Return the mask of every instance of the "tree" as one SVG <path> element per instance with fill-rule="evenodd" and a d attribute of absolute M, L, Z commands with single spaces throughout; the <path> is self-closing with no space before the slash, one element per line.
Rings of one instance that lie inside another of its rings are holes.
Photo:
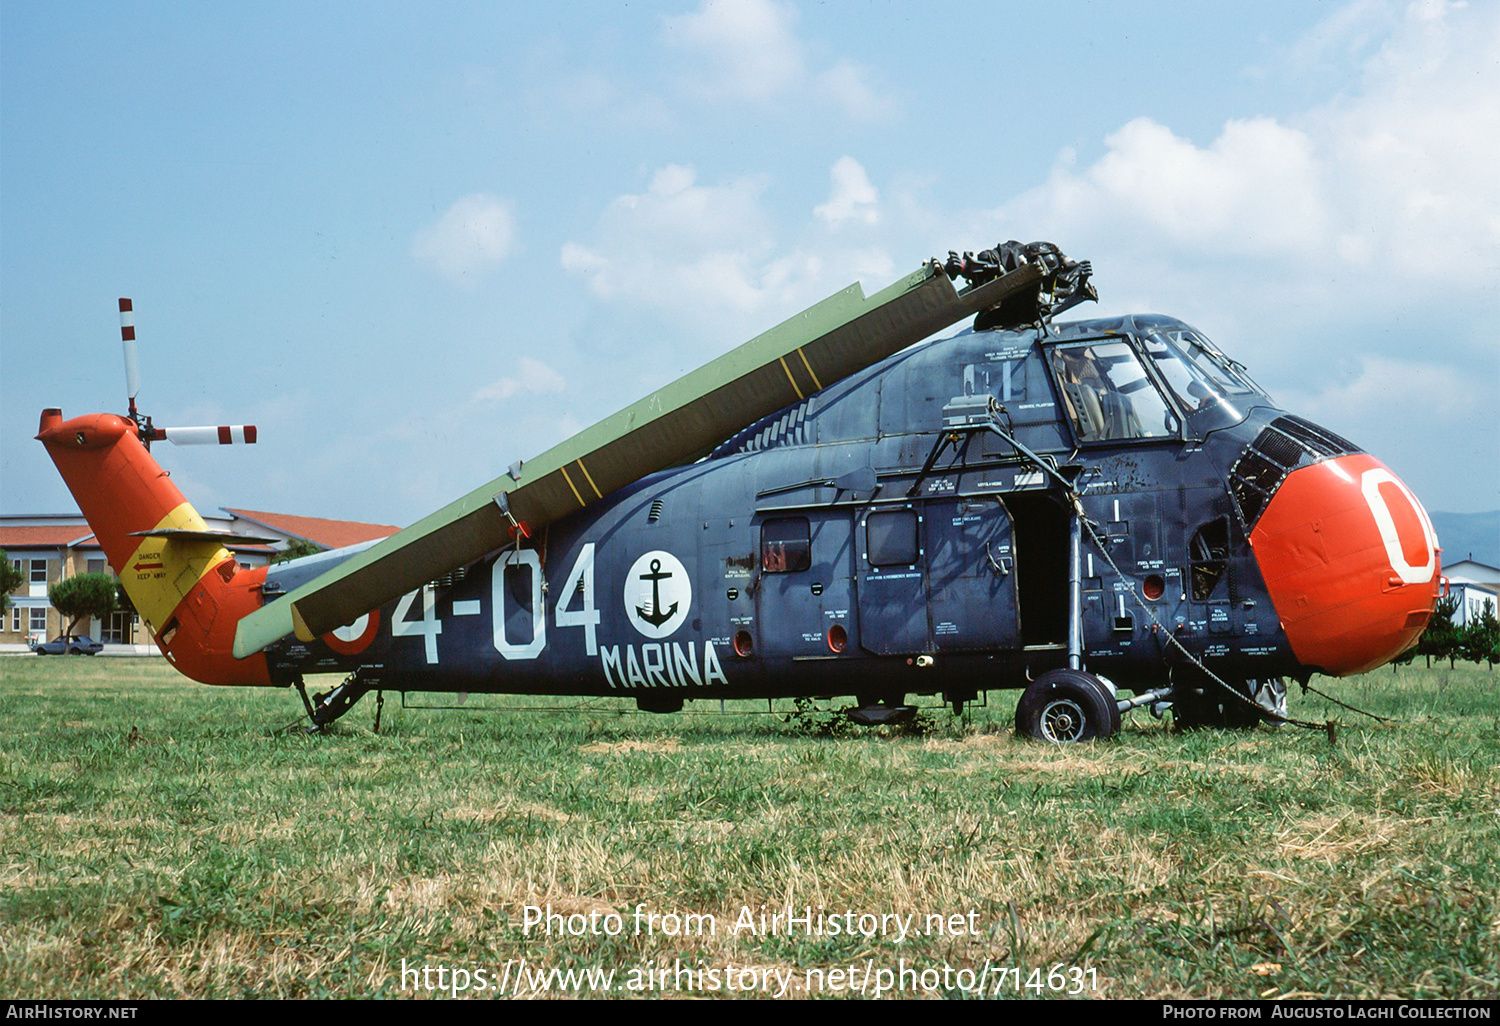
<path fill-rule="evenodd" d="M 0 548 L 0 615 L 8 609 L 10 592 L 20 586 L 24 579 L 24 575 L 18 566 L 10 561 L 6 551 Z"/>
<path fill-rule="evenodd" d="M 275 554 L 271 560 L 272 564 L 286 562 L 324 551 L 323 547 L 304 539 L 294 539 L 287 544 L 286 548 Z"/>
<path fill-rule="evenodd" d="M 1486 599 L 1482 612 L 1471 620 L 1461 633 L 1460 642 L 1462 657 L 1476 662 L 1487 661 L 1492 670 L 1496 659 L 1500 657 L 1500 620 L 1497 620 L 1494 603 Z"/>
<path fill-rule="evenodd" d="M 86 573 L 67 578 L 50 586 L 48 590 L 49 601 L 64 616 L 69 618 L 69 622 L 62 634 L 71 636 L 78 621 L 87 617 L 107 618 L 116 608 L 116 580 L 112 575 L 100 573 Z"/>
<path fill-rule="evenodd" d="M 1438 599 L 1427 627 L 1418 642 L 1417 653 L 1425 656 L 1429 667 L 1434 656 L 1441 658 L 1449 658 L 1451 669 L 1458 653 L 1460 627 L 1453 623 L 1453 617 L 1458 609 L 1460 600 L 1457 594 Z"/>

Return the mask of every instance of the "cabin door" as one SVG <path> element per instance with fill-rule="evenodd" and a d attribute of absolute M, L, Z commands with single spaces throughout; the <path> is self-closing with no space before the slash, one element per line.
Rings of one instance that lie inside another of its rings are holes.
<path fill-rule="evenodd" d="M 1020 647 L 1013 534 L 1010 517 L 998 499 L 954 497 L 872 507 L 861 514 L 856 533 L 858 548 L 856 554 L 860 643 L 866 651 L 883 655 L 1011 649 Z"/>
<path fill-rule="evenodd" d="M 858 606 L 859 644 L 864 650 L 879 655 L 928 653 L 931 649 L 926 590 L 926 570 L 922 547 L 922 514 L 916 502 L 872 506 L 859 514 L 855 535 L 857 544 L 855 554 Z"/>
<path fill-rule="evenodd" d="M 932 649 L 938 653 L 1021 648 L 1012 524 L 1006 508 L 994 497 L 951 498 L 927 500 L 923 513 L 923 533 Z"/>

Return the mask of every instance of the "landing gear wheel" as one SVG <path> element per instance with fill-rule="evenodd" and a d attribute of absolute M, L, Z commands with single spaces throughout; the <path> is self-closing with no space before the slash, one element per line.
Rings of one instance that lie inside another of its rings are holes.
<path fill-rule="evenodd" d="M 1092 674 L 1080 670 L 1058 669 L 1044 673 L 1026 689 L 1018 704 L 1016 712 L 1016 730 L 1025 736 L 1058 744 L 1068 744 L 1108 738 L 1119 730 L 1121 721 L 1115 698 L 1108 687 Z"/>

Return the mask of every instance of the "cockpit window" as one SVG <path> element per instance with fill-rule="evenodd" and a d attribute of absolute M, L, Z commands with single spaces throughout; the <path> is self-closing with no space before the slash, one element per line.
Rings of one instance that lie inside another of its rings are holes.
<path fill-rule="evenodd" d="M 1174 331 L 1162 333 L 1179 343 L 1182 350 L 1201 370 L 1215 380 L 1223 392 L 1229 395 L 1264 394 L 1263 390 L 1249 377 L 1242 365 L 1230 359 L 1206 338 L 1192 331 Z"/>
<path fill-rule="evenodd" d="M 1190 412 L 1223 399 L 1223 393 L 1212 377 L 1190 359 L 1174 341 L 1160 333 L 1141 338 L 1146 352 L 1182 406 Z"/>
<path fill-rule="evenodd" d="M 1196 430 L 1204 432 L 1239 422 L 1244 414 L 1225 394 L 1240 394 L 1244 392 L 1243 387 L 1226 379 L 1220 368 L 1208 361 L 1207 354 L 1183 339 L 1180 332 L 1162 332 L 1140 337 L 1141 344 L 1159 375 L 1163 379 Z"/>
<path fill-rule="evenodd" d="M 1178 419 L 1150 379 L 1135 352 L 1127 342 L 1118 339 L 1052 347 L 1050 360 L 1071 419 L 1081 442 L 1111 440 L 1176 437 L 1180 429 Z"/>

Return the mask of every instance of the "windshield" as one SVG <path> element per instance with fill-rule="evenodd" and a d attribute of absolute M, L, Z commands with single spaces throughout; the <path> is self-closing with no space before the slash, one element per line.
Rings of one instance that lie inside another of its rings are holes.
<path fill-rule="evenodd" d="M 1182 350 L 1197 366 L 1216 381 L 1227 395 L 1265 394 L 1263 390 L 1250 378 L 1243 365 L 1229 358 L 1206 338 L 1194 331 L 1171 331 L 1162 333 L 1179 343 Z"/>
<path fill-rule="evenodd" d="M 1100 340 L 1081 344 L 1056 346 L 1051 350 L 1050 361 L 1079 440 L 1085 442 L 1109 440 L 1176 437 L 1179 433 L 1179 420 L 1150 379 L 1131 346 L 1123 340 Z"/>
<path fill-rule="evenodd" d="M 1243 394 L 1247 391 L 1241 384 L 1227 377 L 1222 368 L 1210 360 L 1206 352 L 1182 340 L 1182 333 L 1164 332 L 1141 337 L 1141 342 L 1151 361 L 1178 401 L 1196 432 L 1205 432 L 1239 422 L 1244 414 L 1228 396 Z"/>

